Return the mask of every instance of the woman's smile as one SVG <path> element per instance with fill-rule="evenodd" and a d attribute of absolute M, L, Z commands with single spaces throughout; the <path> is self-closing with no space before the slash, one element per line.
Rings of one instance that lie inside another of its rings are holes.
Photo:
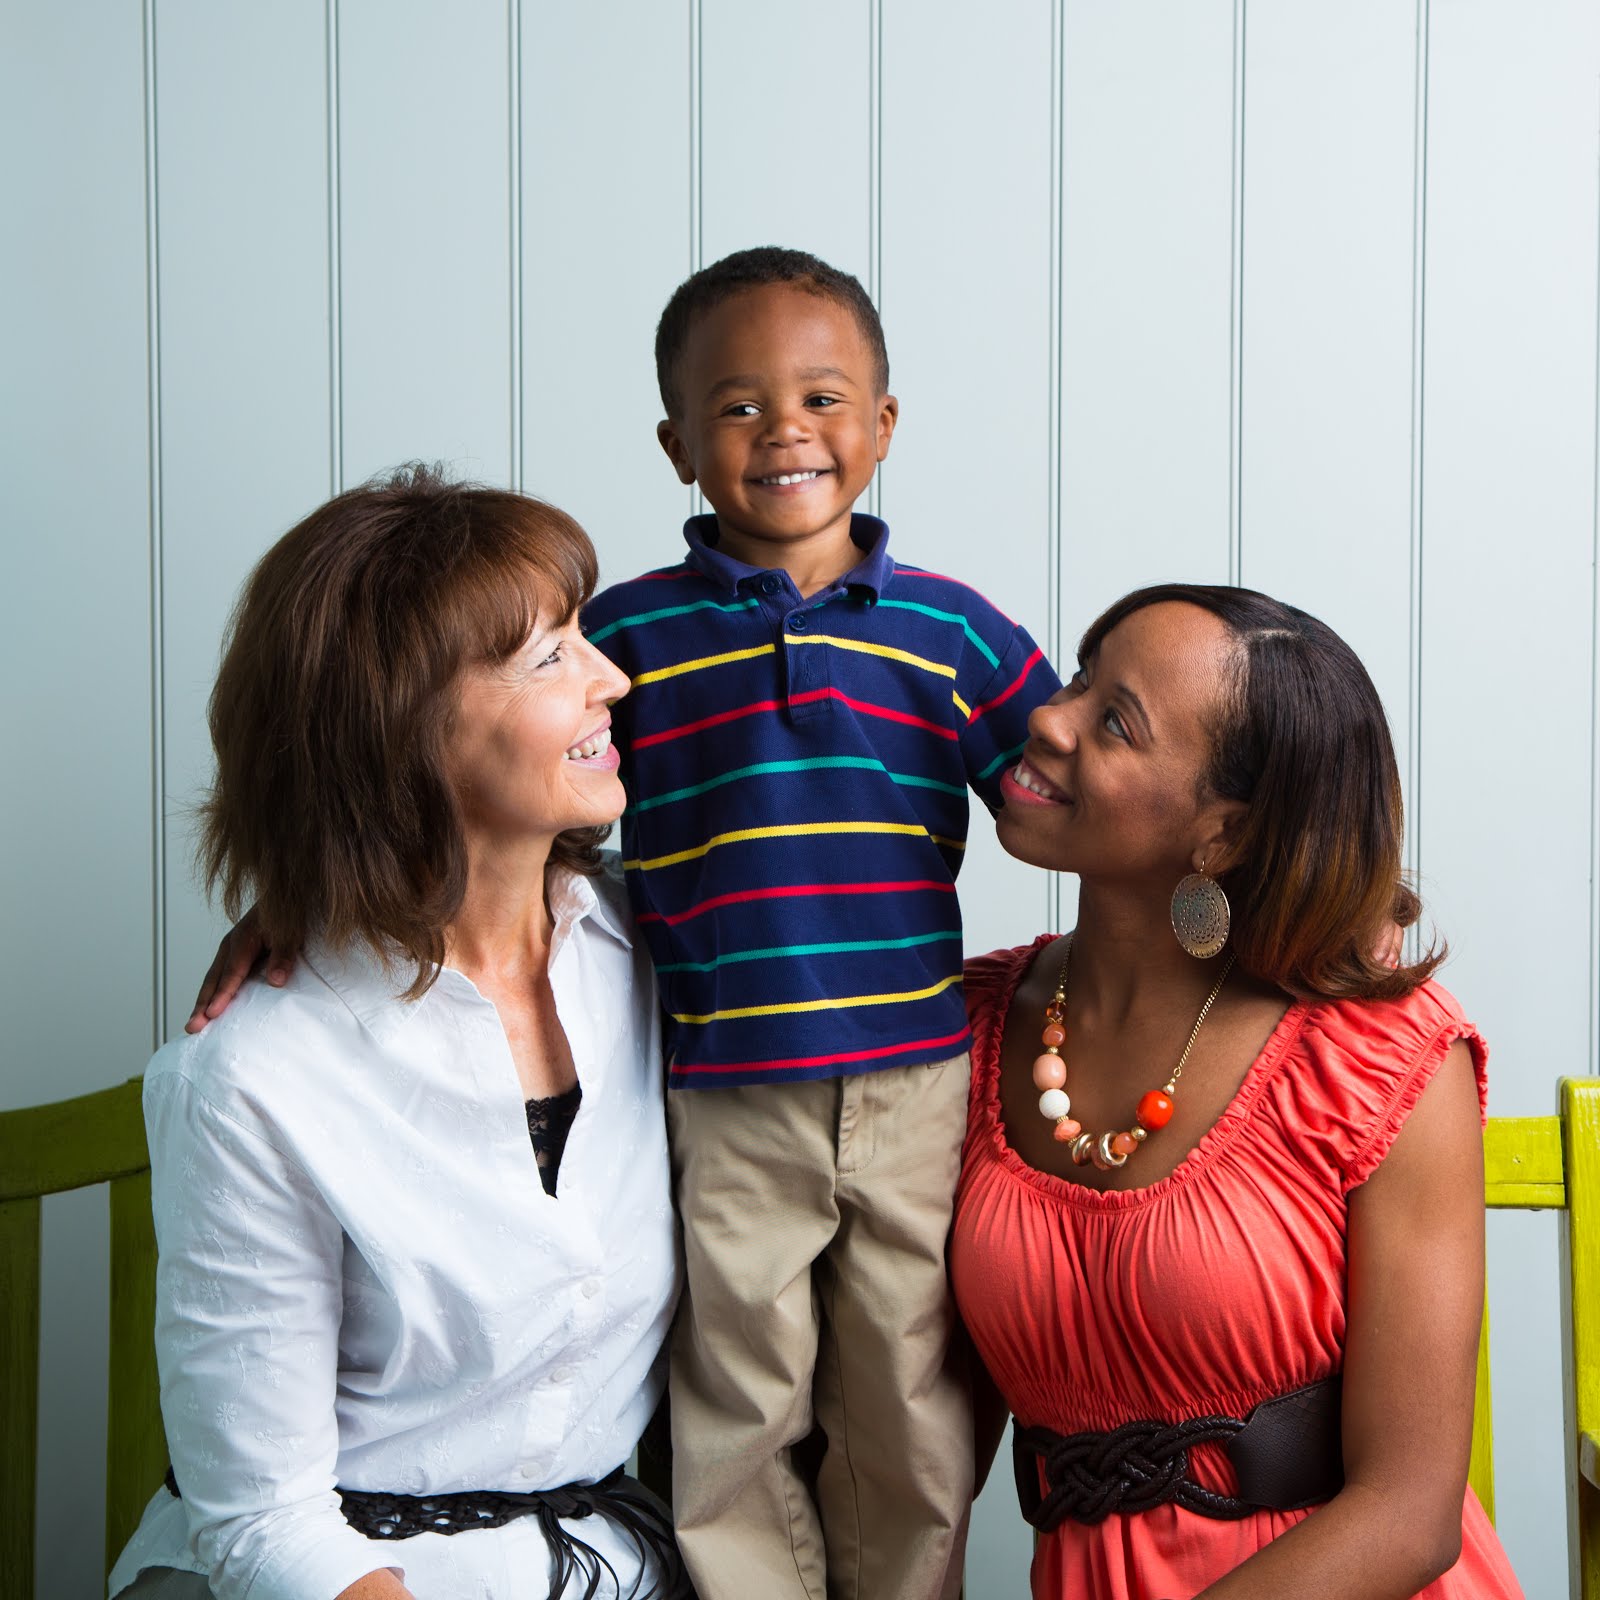
<path fill-rule="evenodd" d="M 1046 779 L 1024 757 L 1013 770 L 1003 776 L 1001 788 L 1008 804 L 1057 805 L 1071 804 L 1070 798 Z"/>

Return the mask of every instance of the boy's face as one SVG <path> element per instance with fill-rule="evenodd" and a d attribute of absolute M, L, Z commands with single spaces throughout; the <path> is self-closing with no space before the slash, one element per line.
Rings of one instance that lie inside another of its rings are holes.
<path fill-rule="evenodd" d="M 698 483 L 717 516 L 724 551 L 752 565 L 838 577 L 855 564 L 849 539 L 850 511 L 887 452 L 898 410 L 894 397 L 878 394 L 872 353 L 850 311 L 833 300 L 790 284 L 744 290 L 713 308 L 691 326 L 678 374 L 682 413 L 659 424 L 658 437 L 684 484 Z"/>

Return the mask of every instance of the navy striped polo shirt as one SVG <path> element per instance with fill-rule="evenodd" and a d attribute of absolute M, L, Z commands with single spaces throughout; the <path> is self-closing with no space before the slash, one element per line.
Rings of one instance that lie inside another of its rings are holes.
<path fill-rule="evenodd" d="M 960 913 L 954 888 L 967 838 L 969 786 L 998 810 L 1000 776 L 1025 743 L 1027 717 L 1060 683 L 1029 635 L 966 585 L 890 560 L 884 523 L 857 513 L 850 530 L 863 559 L 831 588 L 803 600 L 783 569 L 755 569 L 718 551 L 714 516 L 689 519 L 687 561 L 612 587 L 593 600 L 582 618 L 587 635 L 633 682 L 612 713 L 629 803 L 621 822 L 625 871 L 639 927 L 653 955 L 669 1026 L 672 1086 L 701 1087 L 828 1078 L 944 1059 L 966 1048 Z"/>

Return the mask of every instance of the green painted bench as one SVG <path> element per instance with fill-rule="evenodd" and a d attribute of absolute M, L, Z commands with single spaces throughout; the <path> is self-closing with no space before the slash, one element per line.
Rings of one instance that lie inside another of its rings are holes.
<path fill-rule="evenodd" d="M 108 1183 L 111 1227 L 109 1397 L 106 1470 L 105 1541 L 107 1569 L 125 1544 L 166 1469 L 166 1448 L 160 1415 L 153 1340 L 155 1245 L 150 1208 L 150 1178 L 140 1103 L 141 1079 L 56 1104 L 0 1114 L 0 1416 L 6 1420 L 0 1463 L 0 1600 L 35 1600 L 34 1551 L 40 1286 L 40 1196 L 102 1183 Z"/>
<path fill-rule="evenodd" d="M 33 1600 L 40 1278 L 40 1196 L 107 1182 L 111 1217 L 109 1392 L 105 1545 L 109 1570 L 167 1466 L 153 1347 L 155 1245 L 151 1223 L 148 1162 L 140 1106 L 141 1079 L 111 1089 L 39 1108 L 0 1113 L 0 1416 L 6 1419 L 4 1448 L 0 1450 L 0 1600 Z M 1600 1079 L 1562 1081 L 1556 1117 L 1491 1119 L 1485 1137 L 1486 1203 L 1490 1208 L 1559 1209 L 1566 1213 L 1565 1258 L 1570 1273 L 1564 1296 L 1563 1369 L 1568 1379 L 1568 1475 L 1576 1481 L 1578 1597 L 1600 1600 Z M 1495 1504 L 1487 1311 L 1480 1351 L 1470 1479 L 1492 1518 Z M 666 1465 L 659 1456 L 645 1471 L 665 1489 Z"/>
<path fill-rule="evenodd" d="M 1556 1209 L 1565 1211 L 1562 1368 L 1566 1381 L 1567 1435 L 1566 1468 L 1570 1492 L 1576 1492 L 1575 1594 L 1582 1600 L 1600 1600 L 1600 1079 L 1566 1079 L 1560 1084 L 1559 1115 L 1539 1118 L 1491 1118 L 1485 1133 L 1486 1205 L 1491 1209 Z M 1486 1307 L 1479 1354 L 1470 1480 L 1491 1519 L 1495 1510 L 1489 1352 L 1489 1321 Z"/>

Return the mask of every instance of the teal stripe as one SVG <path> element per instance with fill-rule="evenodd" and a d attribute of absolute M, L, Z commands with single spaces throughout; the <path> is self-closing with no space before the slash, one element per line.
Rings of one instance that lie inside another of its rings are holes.
<path fill-rule="evenodd" d="M 1026 747 L 1026 740 L 1013 748 L 1003 752 L 998 756 L 978 774 L 978 781 L 983 781 L 987 779 L 999 770 L 1016 759 Z"/>
<path fill-rule="evenodd" d="M 707 781 L 636 801 L 630 809 L 635 814 L 663 805 L 697 796 L 729 783 L 755 776 L 823 769 L 861 769 L 881 772 L 899 785 L 935 789 L 954 795 L 964 795 L 965 787 L 915 775 L 890 772 L 879 760 L 863 757 L 839 756 L 759 763 L 730 771 Z"/>
<path fill-rule="evenodd" d="M 759 599 L 750 598 L 738 602 L 724 603 L 708 600 L 625 616 L 587 635 L 588 643 L 597 644 L 619 630 L 708 609 L 724 612 L 737 612 L 759 607 Z"/>
<path fill-rule="evenodd" d="M 706 973 L 724 965 L 765 959 L 905 949 L 936 942 L 960 940 L 961 932 L 957 930 L 889 940 L 829 942 L 793 945 L 738 952 L 701 963 L 690 962 L 659 965 L 657 973 L 693 972 Z"/>
<path fill-rule="evenodd" d="M 880 608 L 895 608 L 915 611 L 941 621 L 960 625 L 969 641 L 989 661 L 991 668 L 998 668 L 999 660 L 986 643 L 973 629 L 967 619 L 959 614 L 944 611 L 915 602 L 883 599 L 877 603 Z"/>

